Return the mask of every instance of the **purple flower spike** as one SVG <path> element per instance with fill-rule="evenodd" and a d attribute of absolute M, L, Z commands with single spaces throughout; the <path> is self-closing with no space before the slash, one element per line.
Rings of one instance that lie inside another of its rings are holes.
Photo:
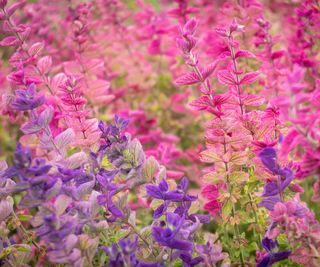
<path fill-rule="evenodd" d="M 156 199 L 167 200 L 169 200 L 173 202 L 180 202 L 183 200 L 184 196 L 182 193 L 176 190 L 174 191 L 169 191 L 168 193 L 168 185 L 164 178 L 158 186 L 154 185 L 148 185 L 146 186 L 147 194 L 152 197 Z"/>
<path fill-rule="evenodd" d="M 140 267 L 159 267 L 163 266 L 162 264 L 149 262 L 150 263 L 144 263 L 137 259 L 136 254 L 135 254 L 138 247 L 138 237 L 136 236 L 132 239 L 126 238 L 120 240 L 118 246 L 114 244 L 110 247 L 101 247 L 101 249 L 107 253 L 109 257 L 108 258 L 108 266 L 113 267 L 133 266 Z"/>
<path fill-rule="evenodd" d="M 293 174 L 292 170 L 286 167 L 281 168 L 277 162 L 277 157 L 276 150 L 271 147 L 266 147 L 260 152 L 259 156 L 262 162 L 268 170 L 272 172 L 274 175 L 278 175 L 278 181 L 269 182 L 265 184 L 264 189 L 262 196 L 264 199 L 260 202 L 260 206 L 267 208 L 269 210 L 273 210 L 276 203 L 281 201 L 280 195 L 289 185 L 293 179 Z"/>
<path fill-rule="evenodd" d="M 276 205 L 276 203 L 280 202 L 280 196 L 278 195 L 274 196 L 272 196 L 264 198 L 259 204 L 259 206 L 264 207 L 269 210 L 271 211 L 273 210 L 275 205 Z"/>
<path fill-rule="evenodd" d="M 35 84 L 30 84 L 26 90 L 16 90 L 16 96 L 14 100 L 11 104 L 11 105 L 13 109 L 23 111 L 32 110 L 43 104 L 45 100 L 44 96 L 37 96 L 36 92 L 36 88 Z"/>
<path fill-rule="evenodd" d="M 194 258 L 192 258 L 192 256 L 190 254 L 186 253 L 182 253 L 180 256 L 181 260 L 182 260 L 185 267 L 192 267 L 197 265 L 202 262 L 203 262 L 203 258 L 199 256 Z"/>
<path fill-rule="evenodd" d="M 266 147 L 260 152 L 259 156 L 261 160 L 265 167 L 269 169 L 272 172 L 277 174 L 278 166 L 276 162 L 276 151 L 274 148 L 270 147 Z"/>
<path fill-rule="evenodd" d="M 176 233 L 170 229 L 168 228 L 157 227 L 153 227 L 152 230 L 152 235 L 155 240 L 161 245 L 168 247 L 172 249 L 176 249 L 184 251 L 191 251 L 193 246 L 192 243 L 187 241 L 176 238 Z"/>
<path fill-rule="evenodd" d="M 290 256 L 291 252 L 291 251 L 286 250 L 277 252 L 272 252 L 278 245 L 277 241 L 274 241 L 266 237 L 262 240 L 262 245 L 264 249 L 268 252 L 268 255 L 264 256 L 262 260 L 255 266 L 260 267 L 271 267 L 273 264 L 286 259 Z"/>

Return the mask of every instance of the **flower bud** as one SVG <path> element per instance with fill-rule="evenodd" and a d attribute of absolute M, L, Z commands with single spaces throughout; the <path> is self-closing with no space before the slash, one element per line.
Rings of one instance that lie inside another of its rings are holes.
<path fill-rule="evenodd" d="M 7 4 L 7 0 L 0 0 L 0 8 L 3 9 Z"/>
<path fill-rule="evenodd" d="M 195 32 L 198 22 L 195 18 L 190 19 L 184 26 L 183 29 L 183 34 L 186 35 L 193 35 Z"/>

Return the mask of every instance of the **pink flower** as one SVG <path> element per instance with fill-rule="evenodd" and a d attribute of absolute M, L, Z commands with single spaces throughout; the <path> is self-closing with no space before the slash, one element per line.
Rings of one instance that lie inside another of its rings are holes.
<path fill-rule="evenodd" d="M 213 185 L 209 184 L 211 185 L 206 185 L 202 190 L 202 195 L 209 200 L 209 201 L 205 203 L 204 208 L 206 210 L 213 216 L 217 216 L 220 213 L 222 205 L 217 199 L 219 196 L 219 185 Z"/>
<path fill-rule="evenodd" d="M 274 210 L 270 212 L 270 217 L 271 217 L 273 221 L 278 222 L 278 221 L 282 221 L 287 212 L 287 208 L 286 205 L 280 202 L 279 202 L 274 206 Z"/>

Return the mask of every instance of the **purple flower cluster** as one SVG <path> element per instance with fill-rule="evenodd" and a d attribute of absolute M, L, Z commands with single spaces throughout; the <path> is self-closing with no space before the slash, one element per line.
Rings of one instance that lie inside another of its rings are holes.
<path fill-rule="evenodd" d="M 68 264 L 74 266 L 83 266 L 91 262 L 93 257 L 100 251 L 108 253 L 108 266 L 119 266 L 156 267 L 180 259 L 184 266 L 195 266 L 201 263 L 217 262 L 224 259 L 221 252 L 221 247 L 209 243 L 196 245 L 196 232 L 202 223 L 209 223 L 211 216 L 191 212 L 192 204 L 198 200 L 196 196 L 188 194 L 188 180 L 184 177 L 178 185 L 173 186 L 171 182 L 166 180 L 164 169 L 157 164 L 154 159 L 146 157 L 139 142 L 131 139 L 130 134 L 122 134 L 129 121 L 116 116 L 115 123 L 107 126 L 102 123 L 98 124 L 101 131 L 101 144 L 99 149 L 84 159 L 76 153 L 68 157 L 50 161 L 40 158 L 34 157 L 29 149 L 18 144 L 15 153 L 12 166 L 1 173 L 1 182 L 11 181 L 10 185 L 0 189 L 0 198 L 5 197 L 13 193 L 22 193 L 23 197 L 18 207 L 25 208 L 36 208 L 36 212 L 30 222 L 36 234 L 36 239 L 41 243 L 46 244 L 46 255 L 50 261 L 59 264 Z M 154 220 L 151 226 L 146 226 L 149 232 L 150 244 L 144 239 L 130 222 L 135 212 L 128 208 L 125 199 L 128 189 L 134 190 L 137 186 L 159 180 L 159 184 L 149 184 L 145 185 L 147 197 L 160 202 L 153 215 Z M 120 225 L 130 226 L 133 230 L 125 238 L 119 239 L 110 248 L 100 243 L 97 236 L 113 226 Z M 150 252 L 151 257 L 146 259 L 140 255 L 144 249 Z M 143 248 L 137 243 L 140 238 L 143 242 Z M 53 142 L 58 141 L 57 137 L 52 137 Z M 210 255 L 214 248 L 215 253 Z M 35 112 L 35 117 L 40 115 Z"/>
<path fill-rule="evenodd" d="M 188 182 L 185 176 L 175 190 L 169 190 L 169 186 L 165 179 L 162 179 L 159 185 L 147 185 L 146 188 L 147 194 L 155 199 L 163 200 L 163 203 L 155 211 L 153 217 L 156 221 L 152 224 L 152 237 L 160 246 L 170 254 L 170 261 L 180 258 L 185 266 L 194 266 L 205 260 L 199 256 L 193 258 L 193 252 L 195 252 L 194 240 L 194 235 L 201 223 L 208 223 L 210 219 L 209 215 L 195 214 L 189 214 L 189 210 L 191 206 L 192 202 L 196 201 L 198 197 L 187 194 Z"/>
<path fill-rule="evenodd" d="M 293 174 L 292 170 L 287 167 L 281 168 L 277 162 L 277 154 L 275 149 L 271 147 L 266 147 L 258 154 L 264 166 L 274 175 L 278 177 L 278 181 L 267 182 L 264 187 L 264 190 L 262 195 L 263 199 L 260 203 L 260 205 L 266 208 L 270 211 L 274 210 L 276 205 L 283 202 L 283 197 L 282 195 L 284 191 L 289 185 L 293 178 Z M 286 259 L 291 255 L 291 251 L 287 250 L 276 252 L 272 252 L 278 245 L 278 241 L 270 239 L 266 236 L 262 241 L 262 247 L 267 251 L 267 255 L 265 255 L 257 265 L 257 267 L 271 267 L 275 263 Z M 271 223 L 270 228 L 271 229 L 275 227 L 274 223 Z"/>
<path fill-rule="evenodd" d="M 257 267 L 271 267 L 273 264 L 286 259 L 290 256 L 291 252 L 291 251 L 286 250 L 277 252 L 273 252 L 273 251 L 278 245 L 277 241 L 274 241 L 266 237 L 262 240 L 262 245 L 265 250 L 267 251 L 267 255 L 265 255 L 261 261 L 257 264 Z"/>
<path fill-rule="evenodd" d="M 163 264 L 173 262 L 177 259 L 181 260 L 184 266 L 188 267 L 195 266 L 201 263 L 208 264 L 213 262 L 215 263 L 225 258 L 221 253 L 221 247 L 217 245 L 213 248 L 217 249 L 215 254 L 210 255 L 212 251 L 211 243 L 195 245 L 195 233 L 199 228 L 201 223 L 208 223 L 210 219 L 209 215 L 199 214 L 189 214 L 189 210 L 193 202 L 197 200 L 197 196 L 192 196 L 187 193 L 188 183 L 187 179 L 183 178 L 178 186 L 172 190 L 169 189 L 169 185 L 164 177 L 158 185 L 152 184 L 145 185 L 147 194 L 155 200 L 164 202 L 155 210 L 153 217 L 156 220 L 152 223 L 151 230 L 152 242 L 149 246 L 157 248 L 160 253 L 158 257 L 153 257 L 153 263 L 148 263 L 142 262 L 137 258 L 138 248 L 138 236 L 133 239 L 125 238 L 120 240 L 118 244 L 114 244 L 110 247 L 102 247 L 103 250 L 109 254 L 109 266 L 163 266 Z"/>
<path fill-rule="evenodd" d="M 131 141 L 129 137 L 120 134 L 128 122 L 118 117 L 115 125 L 108 126 L 107 130 L 102 132 L 102 136 L 106 142 L 102 144 L 97 153 L 91 153 L 91 159 L 79 161 L 76 154 L 70 157 L 76 159 L 73 163 L 68 159 L 48 163 L 42 158 L 34 158 L 30 150 L 18 144 L 15 152 L 12 166 L 1 173 L 1 182 L 12 181 L 9 186 L 0 189 L 1 198 L 14 193 L 24 192 L 22 200 L 18 206 L 22 208 L 31 208 L 40 207 L 31 222 L 36 231 L 37 238 L 46 244 L 46 253 L 51 262 L 69 264 L 73 266 L 84 266 L 88 260 L 88 255 L 81 250 L 81 246 L 92 247 L 92 256 L 96 252 L 98 245 L 98 239 L 87 236 L 86 231 L 94 232 L 102 230 L 109 222 L 113 222 L 124 217 L 124 212 L 114 204 L 114 196 L 129 185 L 118 185 L 113 181 L 114 177 L 119 174 L 129 176 L 131 169 L 137 169 L 142 167 L 134 162 L 133 167 L 127 166 L 123 169 L 123 163 L 125 159 L 123 152 L 130 147 Z M 103 158 L 106 158 L 119 169 L 108 170 L 102 167 Z M 41 102 L 37 100 L 36 104 L 30 102 L 30 107 L 35 107 Z"/>
<path fill-rule="evenodd" d="M 276 150 L 271 147 L 265 147 L 259 154 L 260 159 L 266 168 L 273 174 L 278 176 L 278 181 L 273 181 L 265 183 L 264 190 L 262 196 L 265 198 L 261 201 L 260 205 L 268 209 L 268 210 L 272 210 L 277 202 L 281 201 L 281 196 L 283 191 L 288 187 L 291 182 L 293 178 L 293 174 L 292 170 L 287 167 L 282 168 L 278 165 L 276 156 Z"/>
<path fill-rule="evenodd" d="M 16 96 L 14 100 L 11 104 L 12 108 L 16 110 L 23 111 L 33 110 L 34 109 L 43 104 L 45 100 L 44 96 L 38 96 L 36 90 L 36 85 L 32 83 L 26 88 L 28 89 L 20 89 L 15 91 Z"/>
<path fill-rule="evenodd" d="M 108 221 L 114 221 L 118 218 L 124 217 L 124 215 L 122 211 L 113 203 L 112 198 L 116 193 L 118 188 L 119 188 L 116 184 L 112 182 L 113 179 L 118 172 L 118 170 L 110 171 L 101 170 L 97 175 L 96 177 L 102 189 L 103 194 L 99 195 L 97 198 L 99 204 L 105 206 L 107 211 L 111 214 L 107 214 L 108 218 Z"/>
<path fill-rule="evenodd" d="M 129 238 L 121 239 L 118 244 L 114 244 L 110 247 L 102 247 L 102 251 L 103 249 L 108 255 L 108 266 L 113 267 L 122 267 L 126 266 L 143 267 L 159 267 L 164 266 L 160 263 L 153 263 L 141 262 L 136 256 L 136 252 L 138 245 L 138 237 L 136 236 L 131 239 Z"/>

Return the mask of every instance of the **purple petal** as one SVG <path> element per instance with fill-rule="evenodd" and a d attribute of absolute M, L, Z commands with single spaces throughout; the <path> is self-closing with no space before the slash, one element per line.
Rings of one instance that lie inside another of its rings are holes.
<path fill-rule="evenodd" d="M 109 207 L 108 206 L 108 210 L 116 217 L 123 217 L 124 215 L 122 211 L 114 205 L 113 205 Z"/>
<path fill-rule="evenodd" d="M 264 198 L 259 204 L 259 206 L 264 207 L 269 210 L 271 211 L 273 210 L 276 203 L 280 202 L 280 198 L 279 195 L 275 195 L 277 196 L 272 196 Z"/>
<path fill-rule="evenodd" d="M 272 264 L 286 259 L 290 256 L 291 252 L 291 251 L 286 250 L 284 251 L 283 251 L 272 253 L 271 262 Z"/>
<path fill-rule="evenodd" d="M 275 182 L 270 182 L 268 183 L 264 186 L 264 190 L 262 196 L 264 197 L 273 196 L 279 194 L 279 190 L 280 191 L 277 183 Z"/>
<path fill-rule="evenodd" d="M 280 174 L 285 177 L 285 179 L 281 184 L 281 191 L 283 191 L 291 182 L 293 178 L 293 174 L 292 171 L 288 168 L 283 168 L 285 169 L 281 169 Z"/>
<path fill-rule="evenodd" d="M 268 255 L 264 257 L 263 258 L 256 266 L 257 267 L 271 267 L 272 265 L 271 261 L 270 263 L 271 258 L 270 260 L 270 255 Z"/>
<path fill-rule="evenodd" d="M 170 248 L 175 249 L 183 250 L 184 251 L 188 251 L 192 250 L 193 244 L 190 242 L 182 240 L 176 239 L 175 239 L 171 242 L 170 243 Z"/>
<path fill-rule="evenodd" d="M 170 200 L 174 202 L 180 202 L 184 199 L 184 195 L 180 193 L 175 191 L 172 191 L 164 194 L 164 198 L 162 199 L 166 200 Z"/>
<path fill-rule="evenodd" d="M 186 191 L 188 187 L 188 183 L 189 185 L 188 179 L 185 177 L 183 177 L 179 185 L 184 192 L 186 192 Z"/>
<path fill-rule="evenodd" d="M 277 172 L 278 166 L 277 168 L 276 157 L 276 152 L 274 148 L 270 147 L 266 147 L 260 152 L 259 156 L 262 162 L 265 166 L 266 167 L 272 172 Z"/>
<path fill-rule="evenodd" d="M 154 212 L 153 218 L 156 219 L 157 219 L 163 215 L 167 208 L 167 205 L 165 204 L 163 204 L 159 206 Z"/>
<path fill-rule="evenodd" d="M 99 205 L 105 205 L 107 203 L 107 199 L 108 199 L 106 195 L 102 194 L 102 195 L 97 196 L 97 201 Z"/>
<path fill-rule="evenodd" d="M 210 215 L 204 214 L 193 214 L 188 217 L 194 222 L 196 222 L 196 218 L 198 219 L 200 223 L 205 224 L 211 223 L 210 222 Z"/>
<path fill-rule="evenodd" d="M 273 240 L 266 237 L 264 239 L 263 237 L 262 243 L 261 243 L 263 247 L 266 251 L 270 252 L 275 248 L 278 246 L 276 241 L 273 241 Z"/>
<path fill-rule="evenodd" d="M 181 224 L 182 219 L 178 214 L 169 212 L 167 214 L 167 222 L 171 225 L 175 226 L 176 227 Z"/>
<path fill-rule="evenodd" d="M 158 199 L 164 199 L 164 198 L 160 190 L 157 186 L 153 185 L 147 185 L 146 188 L 147 194 L 152 197 Z"/>
<path fill-rule="evenodd" d="M 165 179 L 162 179 L 162 180 L 159 185 L 159 189 L 163 192 L 167 192 L 168 190 L 168 185 Z"/>

